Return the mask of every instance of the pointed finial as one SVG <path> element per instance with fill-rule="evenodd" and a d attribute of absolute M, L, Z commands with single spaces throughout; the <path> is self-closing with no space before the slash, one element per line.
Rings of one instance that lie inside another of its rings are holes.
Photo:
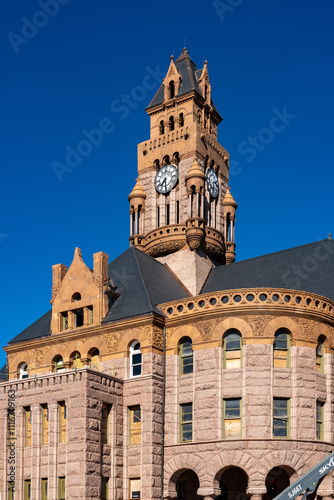
<path fill-rule="evenodd" d="M 174 55 L 171 55 L 170 58 L 173 62 L 174 59 Z"/>
<path fill-rule="evenodd" d="M 75 250 L 75 255 L 79 255 L 77 256 L 82 257 L 82 254 L 80 248 L 76 247 Z"/>
<path fill-rule="evenodd" d="M 329 233 L 328 238 L 330 240 L 332 240 L 332 235 L 333 234 Z"/>

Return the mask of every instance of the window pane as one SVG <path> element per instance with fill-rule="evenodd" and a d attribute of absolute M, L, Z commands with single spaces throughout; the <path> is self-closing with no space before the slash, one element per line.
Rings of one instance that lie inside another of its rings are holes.
<path fill-rule="evenodd" d="M 183 358 L 182 361 L 182 374 L 194 373 L 193 372 L 193 357 L 191 356 L 192 357 Z"/>
<path fill-rule="evenodd" d="M 274 419 L 274 433 L 273 431 L 274 437 L 287 437 L 287 421 L 283 420 Z"/>
<path fill-rule="evenodd" d="M 136 365 L 141 363 L 141 355 L 140 353 L 138 354 L 134 354 L 132 358 L 132 361 L 133 365 Z"/>
<path fill-rule="evenodd" d="M 232 339 L 226 338 L 226 350 L 239 350 L 240 348 L 240 338 L 238 339 Z"/>
<path fill-rule="evenodd" d="M 141 364 L 134 366 L 133 367 L 132 373 L 133 371 L 133 376 L 137 376 L 141 375 Z"/>
<path fill-rule="evenodd" d="M 141 414 L 140 409 L 134 409 L 133 412 L 133 421 L 134 423 L 141 422 Z"/>
<path fill-rule="evenodd" d="M 287 339 L 283 340 L 277 339 L 275 339 L 274 344 L 274 349 L 278 349 L 287 350 L 288 346 L 288 344 Z"/>

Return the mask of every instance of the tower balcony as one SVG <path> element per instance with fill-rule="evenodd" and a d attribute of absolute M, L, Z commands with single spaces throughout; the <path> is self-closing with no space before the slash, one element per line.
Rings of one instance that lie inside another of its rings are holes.
<path fill-rule="evenodd" d="M 140 247 L 144 252 L 153 257 L 159 257 L 176 252 L 184 247 L 188 247 L 187 240 L 187 224 L 175 224 L 157 228 L 147 233 L 141 241 Z M 225 253 L 224 238 L 222 233 L 216 229 L 206 225 L 204 229 L 205 235 L 205 241 L 204 243 L 206 252 L 214 259 L 219 262 L 224 262 L 225 258 Z"/>

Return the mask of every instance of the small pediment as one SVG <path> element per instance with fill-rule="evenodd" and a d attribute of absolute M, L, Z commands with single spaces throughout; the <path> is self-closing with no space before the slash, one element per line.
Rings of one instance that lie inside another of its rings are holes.
<path fill-rule="evenodd" d="M 163 81 L 165 96 L 165 101 L 174 98 L 178 93 L 181 82 L 181 75 L 177 69 L 174 61 L 174 57 L 171 55 L 171 62 L 166 76 Z"/>

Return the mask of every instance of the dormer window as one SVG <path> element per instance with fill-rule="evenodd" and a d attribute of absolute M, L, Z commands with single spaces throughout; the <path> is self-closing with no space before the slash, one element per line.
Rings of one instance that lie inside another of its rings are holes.
<path fill-rule="evenodd" d="M 170 99 L 173 99 L 175 96 L 175 85 L 173 79 L 171 82 L 170 80 L 169 87 L 169 95 Z"/>
<path fill-rule="evenodd" d="M 73 294 L 72 298 L 72 302 L 76 302 L 81 300 L 81 294 L 77 292 Z"/>

